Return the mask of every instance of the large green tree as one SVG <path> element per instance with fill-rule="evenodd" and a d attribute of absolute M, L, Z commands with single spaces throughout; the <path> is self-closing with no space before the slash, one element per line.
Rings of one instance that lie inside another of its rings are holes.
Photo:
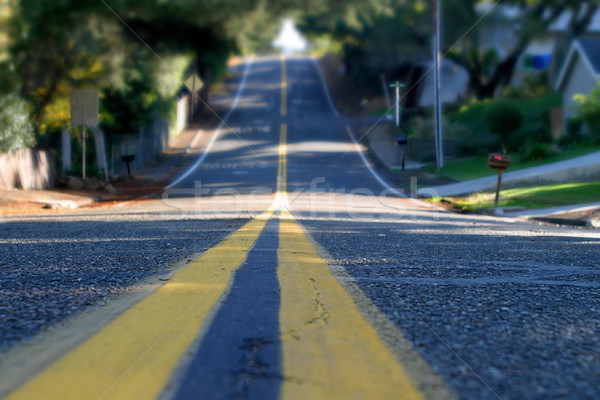
<path fill-rule="evenodd" d="M 15 71 L 14 79 L 8 79 L 8 74 L 2 74 L 3 84 L 15 83 L 29 104 L 35 129 L 39 133 L 48 127 L 49 123 L 65 124 L 68 94 L 74 88 L 90 86 L 102 86 L 119 90 L 124 89 L 136 73 L 156 85 L 164 83 L 164 72 L 172 75 L 171 80 L 177 82 L 183 78 L 180 68 L 167 68 L 171 58 L 183 55 L 195 60 L 190 66 L 206 78 L 217 77 L 224 71 L 228 57 L 234 52 L 248 51 L 266 41 L 267 34 L 276 30 L 279 24 L 278 17 L 291 8 L 300 7 L 300 1 L 280 2 L 273 0 L 229 0 L 225 1 L 197 0 L 144 1 L 122 0 L 101 1 L 95 0 L 1 0 L 11 2 L 14 9 L 6 29 L 11 30 L 10 55 L 4 69 Z M 148 66 L 140 69 L 132 60 L 144 59 Z"/>

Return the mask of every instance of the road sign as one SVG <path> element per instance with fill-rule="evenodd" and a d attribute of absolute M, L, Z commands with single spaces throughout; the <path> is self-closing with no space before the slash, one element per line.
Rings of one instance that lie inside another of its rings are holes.
<path fill-rule="evenodd" d="M 193 74 L 184 82 L 185 86 L 193 93 L 194 93 L 199 90 L 204 86 L 204 83 L 201 78 L 194 74 Z"/>
<path fill-rule="evenodd" d="M 83 126 L 82 137 L 82 177 L 86 179 L 86 127 L 94 127 L 98 125 L 99 119 L 98 117 L 99 113 L 98 89 L 80 89 L 78 90 L 74 90 L 71 94 L 71 123 L 73 128 L 80 126 Z"/>
<path fill-rule="evenodd" d="M 98 97 L 98 89 L 81 89 L 79 90 L 74 90 L 71 95 L 71 121 L 72 127 L 83 126 L 94 126 L 98 125 L 98 116 L 99 112 Z"/>

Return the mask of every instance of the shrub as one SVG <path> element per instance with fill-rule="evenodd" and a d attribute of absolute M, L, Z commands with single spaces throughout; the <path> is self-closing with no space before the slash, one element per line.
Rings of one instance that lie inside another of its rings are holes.
<path fill-rule="evenodd" d="M 580 94 L 575 96 L 575 99 L 578 104 L 578 110 L 581 116 L 583 122 L 587 128 L 594 142 L 600 142 L 600 82 L 597 87 L 590 92 L 588 96 Z"/>
<path fill-rule="evenodd" d="M 512 151 L 517 151 L 521 149 L 526 142 L 550 143 L 552 140 L 548 126 L 542 122 L 536 122 L 522 127 L 511 133 L 507 142 L 508 149 Z"/>
<path fill-rule="evenodd" d="M 543 143 L 531 141 L 527 141 L 524 145 L 520 152 L 520 158 L 523 162 L 546 159 L 559 153 L 559 151 L 555 146 L 548 143 Z"/>
<path fill-rule="evenodd" d="M 434 140 L 435 124 L 433 118 L 414 118 L 410 124 L 408 130 L 412 138 L 424 140 Z M 458 123 L 452 123 L 445 119 L 442 122 L 443 135 L 445 140 L 463 140 L 470 139 L 473 135 L 473 133 L 469 126 Z"/>
<path fill-rule="evenodd" d="M 566 128 L 567 132 L 567 135 L 580 136 L 582 136 L 581 135 L 583 131 L 583 122 L 580 116 L 572 116 L 567 120 L 567 124 Z"/>
<path fill-rule="evenodd" d="M 488 109 L 486 115 L 486 120 L 489 130 L 493 133 L 497 134 L 501 139 L 504 145 L 507 145 L 510 135 L 515 131 L 521 127 L 523 117 L 518 107 L 512 102 L 505 100 L 492 103 Z"/>
<path fill-rule="evenodd" d="M 33 134 L 33 127 L 30 121 L 30 117 L 27 111 L 25 102 L 19 97 L 13 94 L 0 96 L 0 152 L 6 153 L 23 148 L 33 146 L 35 142 Z"/>

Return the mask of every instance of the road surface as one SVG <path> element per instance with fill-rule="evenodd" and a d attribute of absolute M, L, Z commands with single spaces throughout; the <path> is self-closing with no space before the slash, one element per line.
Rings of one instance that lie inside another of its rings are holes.
<path fill-rule="evenodd" d="M 539 226 L 507 219 L 444 213 L 406 197 L 411 190 L 393 187 L 370 165 L 349 118 L 337 114 L 314 59 L 259 58 L 242 63 L 225 86 L 228 93 L 213 100 L 212 106 L 220 116 L 218 126 L 199 132 L 197 155 L 158 198 L 112 208 L 86 209 L 52 217 L 4 218 L 0 227 L 1 265 L 0 394 L 10 399 L 154 398 L 197 399 L 449 399 L 591 399 L 600 397 L 600 313 L 598 232 Z"/>

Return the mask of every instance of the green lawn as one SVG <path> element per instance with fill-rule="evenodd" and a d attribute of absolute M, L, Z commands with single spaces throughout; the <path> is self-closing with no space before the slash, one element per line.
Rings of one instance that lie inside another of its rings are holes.
<path fill-rule="evenodd" d="M 459 181 L 464 181 L 498 174 L 497 172 L 487 166 L 487 156 L 479 156 L 465 159 L 456 160 L 447 162 L 442 170 L 437 174 Z M 523 169 L 560 161 L 588 154 L 596 151 L 600 151 L 600 145 L 585 145 L 581 144 L 565 150 L 555 156 L 542 160 L 538 160 L 526 162 L 519 161 L 518 155 L 514 157 L 510 167 L 507 172 Z M 434 166 L 428 166 L 427 169 L 432 172 L 434 171 Z"/>
<path fill-rule="evenodd" d="M 593 182 L 589 183 L 575 183 L 511 189 L 501 191 L 499 206 L 507 207 L 544 208 L 549 207 L 565 205 L 595 202 L 600 202 L 600 182 Z M 465 198 L 449 198 L 459 209 L 474 211 L 480 209 L 493 207 L 494 193 L 478 193 Z"/>

